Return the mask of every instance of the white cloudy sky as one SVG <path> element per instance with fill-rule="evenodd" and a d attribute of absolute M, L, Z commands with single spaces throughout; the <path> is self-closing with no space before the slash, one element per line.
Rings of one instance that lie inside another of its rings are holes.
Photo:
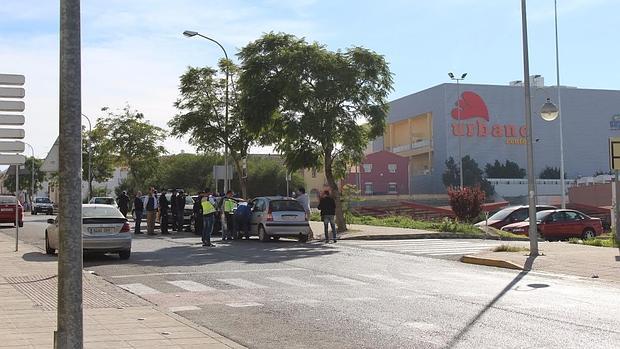
<path fill-rule="evenodd" d="M 286 32 L 324 43 L 333 50 L 355 45 L 364 46 L 385 55 L 395 76 L 395 89 L 390 98 L 396 98 L 448 81 L 447 72 L 468 72 L 467 83 L 505 84 L 509 81 L 522 79 L 520 9 L 519 0 L 387 0 L 383 1 L 321 0 L 224 0 L 83 0 L 82 5 L 82 111 L 94 119 L 101 116 L 100 107 L 120 108 L 128 104 L 144 113 L 151 122 L 163 128 L 176 112 L 172 105 L 177 96 L 178 78 L 188 66 L 214 65 L 222 53 L 214 43 L 198 38 L 185 38 L 180 34 L 186 29 L 198 31 L 219 40 L 231 56 L 247 43 L 270 31 Z M 59 1 L 43 0 L 1 0 L 0 12 L 0 72 L 26 74 L 26 141 L 33 144 L 37 157 L 44 157 L 58 134 L 58 54 Z M 615 43 L 620 33 L 616 14 L 620 12 L 620 2 L 609 0 L 558 0 L 560 19 L 560 50 L 563 84 L 589 88 L 620 89 L 619 49 Z M 553 17 L 553 0 L 538 0 L 528 2 L 531 73 L 545 75 L 547 83 L 555 84 Z M 168 139 L 165 144 L 170 153 L 194 151 L 183 139 Z"/>

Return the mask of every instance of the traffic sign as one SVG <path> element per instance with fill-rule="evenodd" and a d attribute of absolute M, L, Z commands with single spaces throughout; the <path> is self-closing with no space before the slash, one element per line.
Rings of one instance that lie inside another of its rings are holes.
<path fill-rule="evenodd" d="M 0 128 L 0 139 L 8 138 L 9 139 L 23 139 L 25 136 L 25 131 L 22 129 L 18 129 Z"/>
<path fill-rule="evenodd" d="M 20 141 L 0 141 L 0 152 L 19 153 L 20 153 L 24 152 L 25 148 L 25 146 L 24 142 Z"/>
<path fill-rule="evenodd" d="M 24 75 L 10 74 L 0 74 L 0 85 L 24 85 L 25 81 L 25 79 Z"/>
<path fill-rule="evenodd" d="M 620 138 L 616 137 L 611 137 L 613 138 L 609 138 L 609 149 L 610 165 L 610 169 L 616 171 L 620 170 Z"/>
<path fill-rule="evenodd" d="M 0 154 L 0 164 L 5 165 L 7 165 L 24 164 L 26 159 L 24 155 L 18 154 Z"/>
<path fill-rule="evenodd" d="M 22 125 L 25 123 L 25 119 L 24 115 L 10 114 L 0 114 L 0 125 Z"/>
<path fill-rule="evenodd" d="M 9 98 L 22 98 L 25 96 L 25 92 L 24 88 L 10 87 L 0 87 L 0 97 Z"/>
<path fill-rule="evenodd" d="M 12 101 L 0 100 L 0 111 L 19 112 L 23 112 L 25 108 L 25 103 L 22 101 Z"/>

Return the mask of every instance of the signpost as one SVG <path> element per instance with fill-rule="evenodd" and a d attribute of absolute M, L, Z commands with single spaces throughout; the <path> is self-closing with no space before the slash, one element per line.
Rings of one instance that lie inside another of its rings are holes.
<path fill-rule="evenodd" d="M 613 207 L 614 209 L 613 219 L 616 237 L 616 241 L 620 241 L 620 219 L 620 206 L 618 203 L 618 199 L 620 198 L 618 188 L 619 190 L 619 186 L 620 158 L 620 138 L 616 137 L 611 137 L 613 138 L 609 138 L 609 149 L 610 165 L 610 169 L 614 171 L 615 175 L 615 179 L 613 187 L 614 191 L 612 197 L 615 198 Z"/>

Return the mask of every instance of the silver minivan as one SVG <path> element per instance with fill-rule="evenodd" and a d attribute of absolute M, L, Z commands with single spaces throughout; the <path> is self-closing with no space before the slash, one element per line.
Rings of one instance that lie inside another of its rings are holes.
<path fill-rule="evenodd" d="M 268 241 L 272 238 L 277 241 L 281 236 L 296 237 L 300 242 L 307 242 L 310 231 L 309 220 L 301 204 L 293 198 L 278 196 L 270 196 L 268 197 L 258 197 L 252 200 L 251 234 L 259 237 L 260 241 Z"/>

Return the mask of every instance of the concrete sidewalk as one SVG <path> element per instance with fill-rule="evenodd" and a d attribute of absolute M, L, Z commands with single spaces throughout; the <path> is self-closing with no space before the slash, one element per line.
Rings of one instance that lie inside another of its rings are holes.
<path fill-rule="evenodd" d="M 97 276 L 84 272 L 83 277 L 84 336 L 85 348 L 199 348 L 210 349 L 239 348 L 243 347 L 203 327 L 197 325 L 173 313 L 162 311 L 146 301 L 111 284 Z M 56 329 L 57 256 L 47 256 L 43 251 L 20 241 L 20 252 L 14 252 L 15 246 L 14 240 L 5 234 L 0 234 L 0 324 L 0 348 L 53 348 L 53 334 Z"/>

